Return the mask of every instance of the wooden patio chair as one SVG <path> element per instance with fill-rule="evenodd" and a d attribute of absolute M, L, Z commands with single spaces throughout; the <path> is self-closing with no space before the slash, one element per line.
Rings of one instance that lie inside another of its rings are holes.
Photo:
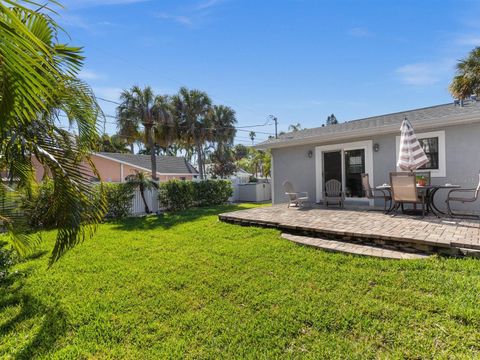
<path fill-rule="evenodd" d="M 370 186 L 369 175 L 370 174 L 363 173 L 362 175 L 361 173 L 362 187 L 366 197 L 369 199 L 382 199 L 384 202 L 384 212 L 387 213 L 387 206 L 387 202 L 390 202 L 390 207 L 389 205 L 388 209 L 390 209 L 392 205 L 392 198 L 389 191 L 385 190 L 375 189 Z M 377 194 L 374 193 L 377 192 Z"/>
<path fill-rule="evenodd" d="M 343 192 L 342 190 L 342 186 L 341 182 L 335 179 L 330 179 L 332 180 L 328 180 L 325 184 L 324 199 L 327 208 L 330 203 L 337 203 L 342 209 L 344 206 L 344 201 L 345 197 Z"/>
<path fill-rule="evenodd" d="M 290 181 L 284 181 L 283 184 L 284 189 L 289 201 L 288 204 L 288 209 L 292 206 L 297 207 L 305 207 L 305 205 L 310 206 L 311 206 L 310 200 L 309 197 L 308 192 L 295 192 L 293 185 Z"/>
<path fill-rule="evenodd" d="M 474 202 L 479 199 L 480 187 L 480 173 L 479 176 L 479 180 L 478 184 L 476 188 L 468 189 L 453 189 L 449 191 L 446 199 L 448 214 L 451 217 L 463 217 L 461 216 L 480 218 L 480 216 L 475 214 L 463 214 L 453 213 L 451 207 L 450 202 L 454 202 L 469 203 Z M 470 197 L 465 195 L 470 194 Z M 463 192 L 463 197 L 462 195 Z"/>
<path fill-rule="evenodd" d="M 424 192 L 419 192 L 416 185 L 416 178 L 415 173 L 411 172 L 391 172 L 390 175 L 390 181 L 392 193 L 392 199 L 394 203 L 394 206 L 392 210 L 397 211 L 400 206 L 404 212 L 404 204 L 406 203 L 415 204 L 413 205 L 422 204 L 422 219 L 425 215 L 426 207 L 426 197 Z"/>

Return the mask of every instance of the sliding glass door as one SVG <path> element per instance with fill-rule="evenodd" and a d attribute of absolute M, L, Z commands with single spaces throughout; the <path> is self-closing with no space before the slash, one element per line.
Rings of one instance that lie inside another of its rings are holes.
<path fill-rule="evenodd" d="M 357 149 L 355 150 L 350 150 L 344 151 L 344 162 L 345 166 L 344 171 L 345 185 L 345 189 L 346 197 L 355 198 L 360 198 L 364 197 L 361 180 L 361 174 L 365 172 L 365 149 Z"/>
<path fill-rule="evenodd" d="M 370 140 L 343 144 L 320 146 L 316 147 L 316 155 L 317 193 L 317 201 L 322 201 L 325 188 L 325 184 L 328 180 L 335 179 L 341 182 L 346 198 L 354 200 L 365 201 L 365 195 L 362 188 L 361 173 L 368 173 L 370 176 L 370 181 L 373 182 L 373 142 Z"/>

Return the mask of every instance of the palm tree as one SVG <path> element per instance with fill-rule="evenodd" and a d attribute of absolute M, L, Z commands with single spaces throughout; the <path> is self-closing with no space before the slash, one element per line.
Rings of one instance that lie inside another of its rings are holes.
<path fill-rule="evenodd" d="M 288 129 L 290 131 L 296 132 L 297 131 L 301 130 L 302 128 L 300 123 L 295 123 L 297 124 L 291 124 Z"/>
<path fill-rule="evenodd" d="M 459 61 L 456 67 L 457 69 L 457 73 L 449 87 L 449 89 L 452 95 L 457 98 L 463 100 L 474 94 L 478 96 L 480 93 L 480 47 L 475 47 L 465 59 Z"/>
<path fill-rule="evenodd" d="M 254 141 L 256 136 L 256 133 L 254 131 L 250 131 L 249 136 L 252 142 L 252 146 L 254 145 Z"/>
<path fill-rule="evenodd" d="M 149 178 L 145 172 L 135 171 L 135 174 L 128 175 L 126 178 L 128 183 L 133 187 L 139 189 L 142 200 L 144 204 L 145 209 L 145 213 L 150 214 L 151 212 L 148 206 L 147 202 L 145 198 L 145 190 L 153 189 L 158 187 L 157 183 L 153 181 Z"/>
<path fill-rule="evenodd" d="M 177 94 L 172 97 L 175 117 L 178 123 L 180 137 L 187 146 L 193 146 L 196 150 L 200 179 L 204 179 L 203 162 L 203 145 L 212 138 L 212 134 L 209 124 L 209 114 L 211 110 L 212 104 L 211 100 L 206 93 L 198 90 L 192 90 L 182 87 Z"/>
<path fill-rule="evenodd" d="M 171 132 L 164 130 L 172 125 L 173 121 L 171 114 L 171 105 L 167 96 L 155 96 L 153 90 L 148 86 L 143 89 L 137 86 L 133 86 L 130 90 L 125 90 L 120 94 L 121 103 L 117 108 L 118 124 L 119 128 L 132 129 L 132 133 L 139 133 L 138 127 L 141 123 L 144 129 L 145 143 L 150 154 L 151 158 L 151 165 L 152 179 L 157 181 L 156 160 L 156 141 L 161 140 L 162 144 L 171 141 Z"/>
<path fill-rule="evenodd" d="M 58 43 L 59 28 L 52 18 L 47 7 L 39 8 L 33 1 L 0 1 L 0 40 L 0 171 L 7 171 L 10 178 L 19 180 L 17 192 L 24 191 L 29 197 L 35 183 L 32 161 L 34 157 L 47 169 L 54 184 L 54 196 L 49 210 L 56 219 L 57 235 L 50 262 L 57 260 L 64 252 L 92 234 L 96 224 L 102 220 L 105 209 L 105 199 L 102 190 L 99 198 L 89 180 L 91 176 L 90 168 L 98 175 L 88 156 L 97 141 L 99 125 L 97 119 L 102 114 L 90 88 L 75 77 L 83 65 L 82 49 Z M 0 219 L 10 236 L 6 237 L 20 254 L 25 254 L 31 249 L 37 238 L 28 235 L 27 214 L 15 212 L 12 192 L 6 197 L 5 184 L 0 184 L 0 198 L 5 205 L 0 210 Z M 77 128 L 79 135 L 75 137 L 59 127 L 59 115 L 66 116 L 70 125 Z"/>
<path fill-rule="evenodd" d="M 214 105 L 210 114 L 209 118 L 211 127 L 213 132 L 212 136 L 212 140 L 217 144 L 217 150 L 224 151 L 226 147 L 232 147 L 236 132 L 235 126 L 237 122 L 235 112 L 234 110 L 227 106 L 221 105 Z"/>

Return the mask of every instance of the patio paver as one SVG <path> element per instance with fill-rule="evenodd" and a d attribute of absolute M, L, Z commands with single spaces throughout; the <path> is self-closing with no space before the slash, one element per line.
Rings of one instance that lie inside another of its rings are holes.
<path fill-rule="evenodd" d="M 275 227 L 285 232 L 329 238 L 336 240 L 379 244 L 383 243 L 403 247 L 414 248 L 420 251 L 440 252 L 456 254 L 455 250 L 464 249 L 458 254 L 463 254 L 465 249 L 480 250 L 480 220 L 471 220 L 429 217 L 422 218 L 399 214 L 394 216 L 375 211 L 367 211 L 363 209 L 343 209 L 314 207 L 309 209 L 288 208 L 284 205 L 269 206 L 220 214 L 219 219 L 226 222 L 267 227 Z"/>

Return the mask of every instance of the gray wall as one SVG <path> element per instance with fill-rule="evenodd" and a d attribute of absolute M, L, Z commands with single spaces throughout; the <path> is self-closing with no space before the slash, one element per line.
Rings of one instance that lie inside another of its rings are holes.
<path fill-rule="evenodd" d="M 315 146 L 301 146 L 299 147 L 292 147 L 272 150 L 273 168 L 273 183 L 272 192 L 274 203 L 283 203 L 287 201 L 282 185 L 285 180 L 291 181 L 296 191 L 308 191 L 311 201 L 315 201 L 316 197 L 315 168 Z M 310 159 L 307 154 L 310 149 L 314 153 Z"/>
<path fill-rule="evenodd" d="M 469 188 L 476 187 L 478 180 L 478 174 L 480 170 L 480 124 L 470 124 L 427 130 L 432 131 L 445 130 L 446 162 L 446 177 L 438 178 L 432 178 L 432 183 L 437 184 L 453 183 Z M 308 191 L 312 201 L 316 199 L 315 161 L 315 147 L 326 143 L 292 147 L 272 150 L 273 166 L 273 189 L 274 203 L 283 203 L 287 201 L 282 185 L 283 181 L 290 180 L 297 191 Z M 368 139 L 355 139 L 351 141 L 372 140 L 380 145 L 380 151 L 373 152 L 374 182 L 375 186 L 385 183 L 389 183 L 389 173 L 396 170 L 396 137 L 400 133 L 376 137 Z M 436 200 L 439 205 L 443 205 L 447 191 L 441 190 L 437 193 Z M 466 204 L 462 209 L 480 211 L 480 200 L 473 204 Z M 312 158 L 308 158 L 307 154 L 310 149 L 313 153 Z"/>

